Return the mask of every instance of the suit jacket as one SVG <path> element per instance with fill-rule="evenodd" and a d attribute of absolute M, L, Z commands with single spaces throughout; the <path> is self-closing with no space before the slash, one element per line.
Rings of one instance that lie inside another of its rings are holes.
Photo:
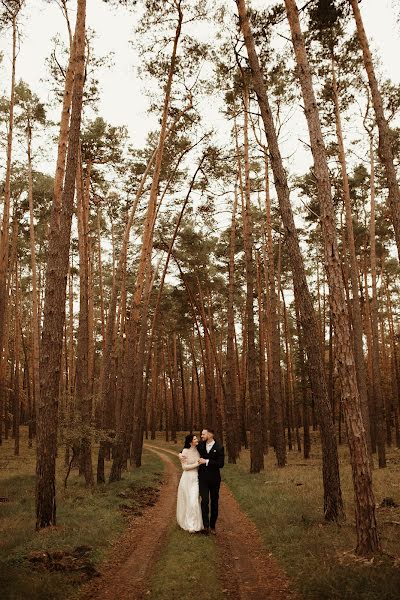
<path fill-rule="evenodd" d="M 216 440 L 209 454 L 207 451 L 206 446 L 206 442 L 200 442 L 197 448 L 202 458 L 209 460 L 208 466 L 204 464 L 199 466 L 198 473 L 199 477 L 209 481 L 213 480 L 218 481 L 221 479 L 220 470 L 224 465 L 224 447 L 220 445 Z"/>

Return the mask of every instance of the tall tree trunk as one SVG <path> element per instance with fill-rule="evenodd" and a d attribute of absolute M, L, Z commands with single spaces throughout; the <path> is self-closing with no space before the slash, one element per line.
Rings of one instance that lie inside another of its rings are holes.
<path fill-rule="evenodd" d="M 393 316 L 393 309 L 391 297 L 389 289 L 389 285 L 388 281 L 385 281 L 386 300 L 389 324 L 389 330 L 391 349 L 392 375 L 392 390 L 393 406 L 395 425 L 396 445 L 400 449 L 400 369 L 398 353 Z"/>
<path fill-rule="evenodd" d="M 235 354 L 235 328 L 234 305 L 234 287 L 235 279 L 234 275 L 235 263 L 236 229 L 237 193 L 236 187 L 235 192 L 232 210 L 230 237 L 229 258 L 228 287 L 227 326 L 226 374 L 225 422 L 226 430 L 226 442 L 228 458 L 229 463 L 236 464 L 239 452 L 239 431 L 237 403 L 237 385 L 236 381 L 237 377 Z"/>
<path fill-rule="evenodd" d="M 155 343 L 154 349 L 152 353 L 151 368 L 151 402 L 150 423 L 151 439 L 154 440 L 156 439 L 156 433 L 157 413 L 159 394 L 159 372 L 160 367 L 159 360 L 160 357 L 159 352 L 159 345 Z"/>
<path fill-rule="evenodd" d="M 372 450 L 371 446 L 369 416 L 366 369 L 363 351 L 363 335 L 362 318 L 359 294 L 359 276 L 354 237 L 350 192 L 346 163 L 346 157 L 342 130 L 338 88 L 337 84 L 335 64 L 335 58 L 332 56 L 332 81 L 335 112 L 335 118 L 338 147 L 338 151 L 341 168 L 343 187 L 343 193 L 346 215 L 346 225 L 347 241 L 350 257 L 350 277 L 352 292 L 352 317 L 354 344 L 354 354 L 357 376 L 357 382 L 360 395 L 362 417 L 366 433 L 368 448 L 370 455 Z"/>
<path fill-rule="evenodd" d="M 373 139 L 371 135 L 370 140 L 370 193 L 371 199 L 370 222 L 370 252 L 372 295 L 371 301 L 372 351 L 373 387 L 374 392 L 375 408 L 376 436 L 378 456 L 378 463 L 380 468 L 386 468 L 385 429 L 385 413 L 379 350 L 378 309 L 377 290 L 376 247 L 375 224 L 375 173 L 374 156 Z"/>
<path fill-rule="evenodd" d="M 318 109 L 312 83 L 312 79 L 295 0 L 285 0 L 286 10 L 292 35 L 292 40 L 296 58 L 298 75 L 302 91 L 311 144 L 318 193 L 325 253 L 325 265 L 330 294 L 331 309 L 333 314 L 336 345 L 336 352 L 344 411 L 346 420 L 348 441 L 352 466 L 356 509 L 357 553 L 363 555 L 380 550 L 380 542 L 377 527 L 375 511 L 375 501 L 372 486 L 372 476 L 365 430 L 363 425 L 348 313 L 345 296 L 335 224 L 335 217 L 326 152 L 319 119 Z"/>
<path fill-rule="evenodd" d="M 283 306 L 283 318 L 285 337 L 286 372 L 287 371 L 286 377 L 287 385 L 287 415 L 288 429 L 295 429 L 297 438 L 298 438 L 298 434 L 297 413 L 295 417 L 294 405 L 295 403 L 294 383 L 292 359 L 291 337 L 288 313 L 288 308 L 287 308 L 283 289 L 281 289 L 281 294 Z M 292 449 L 290 440 L 289 446 L 289 450 Z"/>
<path fill-rule="evenodd" d="M 152 276 L 150 264 L 149 269 L 146 275 L 146 279 L 144 291 L 144 300 L 141 314 L 138 344 L 136 359 L 134 364 L 135 374 L 134 379 L 135 383 L 134 394 L 133 419 L 133 434 L 132 438 L 133 454 L 136 467 L 140 467 L 141 463 L 143 440 L 143 429 L 145 413 L 148 378 L 149 368 L 145 369 L 145 356 L 147 331 L 148 311 L 150 300 L 150 296 L 154 281 L 155 274 Z"/>
<path fill-rule="evenodd" d="M 28 148 L 27 146 L 28 162 L 28 186 L 29 218 L 30 247 L 31 259 L 32 285 L 32 300 L 31 323 L 32 347 L 32 370 L 33 392 L 33 407 L 38 406 L 40 395 L 40 379 L 39 368 L 40 352 L 39 348 L 40 340 L 40 324 L 41 318 L 39 310 L 39 294 L 37 280 L 36 247 L 35 236 L 33 197 L 32 159 L 31 154 L 32 130 L 28 122 L 27 136 Z"/>
<path fill-rule="evenodd" d="M 192 296 L 193 300 L 197 305 L 199 310 L 204 331 L 204 347 L 205 351 L 204 356 L 205 360 L 204 365 L 206 392 L 206 411 L 207 423 L 215 430 L 217 438 L 221 440 L 222 432 L 220 426 L 220 417 L 219 419 L 220 408 L 217 403 L 215 372 L 214 365 L 218 368 L 218 364 L 211 322 L 209 316 L 207 318 L 206 309 L 204 303 L 203 293 L 199 279 L 197 276 L 198 300 L 197 304 Z"/>
<path fill-rule="evenodd" d="M 192 361 L 194 372 L 196 379 L 197 394 L 198 406 L 198 424 L 201 428 L 204 424 L 204 417 L 202 408 L 201 385 L 198 366 L 196 357 L 195 348 L 195 336 L 194 330 L 190 338 L 190 345 Z"/>
<path fill-rule="evenodd" d="M 58 406 L 63 332 L 65 319 L 66 283 L 69 255 L 71 226 L 78 157 L 84 78 L 85 56 L 85 30 L 86 0 L 78 0 L 78 8 L 74 44 L 74 80 L 67 160 L 61 206 L 57 204 L 56 197 L 53 201 L 49 239 L 41 349 L 40 364 L 40 402 L 38 407 L 37 438 L 36 495 L 36 529 L 56 524 L 55 469 L 56 463 L 58 420 Z"/>
<path fill-rule="evenodd" d="M 302 401 L 303 425 L 303 455 L 306 460 L 310 458 L 311 445 L 309 412 L 309 403 L 308 398 L 306 377 L 304 343 L 303 337 L 304 333 L 301 328 L 301 322 L 298 304 L 295 298 L 296 324 L 298 341 L 299 361 Z"/>
<path fill-rule="evenodd" d="M 259 342 L 259 346 L 258 350 L 259 356 L 259 372 L 260 392 L 261 414 L 261 430 L 263 441 L 263 450 L 265 454 L 268 452 L 269 441 L 268 440 L 267 415 L 267 390 L 266 367 L 265 353 L 266 345 L 264 310 L 264 300 L 262 288 L 262 270 L 260 254 L 257 251 L 257 260 L 256 264 L 257 268 L 257 288 L 258 310 Z"/>
<path fill-rule="evenodd" d="M 167 135 L 167 122 L 169 111 L 172 83 L 176 65 L 178 44 L 180 39 L 183 16 L 180 5 L 177 5 L 178 17 L 164 98 L 161 126 L 156 154 L 150 195 L 145 218 L 141 250 L 132 303 L 130 319 L 126 333 L 127 347 L 122 368 L 123 386 L 121 414 L 114 453 L 114 458 L 109 481 L 121 480 L 121 476 L 125 450 L 129 445 L 131 424 L 129 416 L 131 411 L 130 403 L 134 384 L 134 370 L 132 366 L 135 360 L 135 353 L 138 348 L 137 342 L 140 328 L 139 324 L 146 272 L 150 268 L 153 245 L 153 232 L 156 214 L 159 183 L 165 143 Z"/>
<path fill-rule="evenodd" d="M 368 78 L 376 120 L 379 132 L 379 146 L 378 151 L 380 159 L 383 165 L 389 193 L 388 200 L 398 253 L 400 258 L 400 191 L 397 179 L 396 169 L 394 165 L 390 128 L 384 114 L 383 103 L 375 73 L 371 54 L 366 33 L 364 27 L 359 6 L 359 0 L 350 0 L 353 11 L 357 29 L 357 33 L 360 46 L 363 53 L 364 63 Z"/>
<path fill-rule="evenodd" d="M 249 399 L 250 458 L 250 473 L 257 473 L 264 468 L 264 459 L 263 452 L 264 448 L 262 430 L 262 417 L 259 380 L 257 369 L 257 357 L 255 341 L 254 296 L 254 259 L 253 229 L 251 211 L 250 164 L 248 130 L 249 94 L 245 80 L 243 77 L 244 134 L 244 170 L 245 178 L 244 195 L 242 202 L 243 235 L 245 256 L 246 290 L 247 351 L 248 355 L 247 368 Z M 276 441 L 277 458 L 279 467 L 285 465 L 285 450 L 278 442 L 282 438 L 278 435 Z M 279 417 L 276 421 L 277 428 L 279 428 Z"/>
<path fill-rule="evenodd" d="M 20 423 L 21 417 L 20 378 L 20 338 L 21 334 L 20 299 L 20 284 L 19 263 L 17 258 L 15 265 L 15 297 L 14 320 L 14 355 L 15 359 L 14 364 L 14 373 L 13 391 L 15 428 L 14 435 L 14 454 L 19 456 L 20 450 Z"/>
<path fill-rule="evenodd" d="M 105 316 L 104 295 L 103 272 L 102 254 L 101 239 L 101 214 L 100 207 L 98 207 L 97 212 L 97 240 L 98 272 L 99 291 L 100 297 L 100 317 L 101 327 L 102 347 L 102 351 L 105 352 L 105 325 L 106 321 Z"/>
<path fill-rule="evenodd" d="M 237 0 L 241 27 L 245 41 L 252 73 L 252 82 L 259 104 L 269 148 L 271 164 L 274 176 L 281 216 L 284 226 L 284 232 L 292 270 L 295 298 L 301 320 L 307 354 L 311 385 L 316 407 L 319 415 L 323 461 L 324 513 L 326 520 L 340 520 L 344 516 L 339 473 L 339 462 L 331 412 L 326 386 L 324 366 L 321 350 L 321 342 L 320 327 L 316 317 L 312 297 L 309 291 L 303 259 L 291 205 L 286 173 L 284 168 L 264 82 L 249 23 L 244 0 Z"/>
<path fill-rule="evenodd" d="M 8 309 L 8 275 L 9 253 L 9 238 L 10 216 L 11 192 L 12 150 L 13 142 L 14 111 L 15 97 L 15 79 L 17 48 L 17 17 L 13 14 L 12 23 L 12 60 L 11 85 L 7 142 L 6 167 L 4 190 L 4 197 L 2 221 L 0 236 L 0 394 L 1 400 L 0 404 L 4 406 L 7 402 L 6 379 L 6 360 L 5 355 L 7 351 L 5 347 Z M 0 435 L 1 437 L 2 418 L 2 414 L 0 417 Z"/>
<path fill-rule="evenodd" d="M 271 345 L 271 350 L 269 359 L 270 365 L 269 397 L 270 403 L 271 440 L 278 458 L 279 451 L 278 465 L 283 467 L 287 459 L 284 455 L 285 442 L 284 437 L 281 379 L 280 358 L 280 332 L 278 314 L 278 301 L 275 283 L 275 273 L 274 254 L 272 234 L 271 204 L 269 178 L 269 168 L 267 156 L 265 158 L 265 206 L 268 262 L 269 290 L 269 297 L 270 301 L 269 310 L 269 314 Z"/>
<path fill-rule="evenodd" d="M 367 262 L 365 259 L 363 271 L 365 295 L 363 304 L 364 308 L 364 329 L 366 333 L 367 347 L 367 369 L 370 393 L 369 394 L 370 431 L 372 452 L 375 453 L 377 445 L 376 434 L 376 419 L 375 415 L 376 411 L 375 406 L 374 383 L 373 368 L 372 336 L 371 314 L 369 293 L 367 271 Z"/>
<path fill-rule="evenodd" d="M 91 335 L 89 328 L 89 260 L 88 220 L 89 212 L 88 198 L 84 190 L 81 157 L 80 151 L 76 185 L 78 232 L 79 260 L 79 320 L 77 342 L 76 377 L 76 404 L 79 412 L 80 422 L 80 436 L 79 451 L 80 467 L 85 479 L 86 485 L 94 485 L 91 451 L 90 429 L 92 416 L 90 395 L 89 372 L 89 335 Z"/>
<path fill-rule="evenodd" d="M 100 401 L 101 427 L 109 430 L 113 428 L 115 421 L 113 414 L 115 410 L 114 401 L 115 397 L 112 392 L 115 378 L 115 365 L 116 355 L 113 349 L 115 345 L 115 331 L 118 320 L 117 313 L 118 295 L 119 291 L 124 289 L 126 273 L 126 265 L 128 248 L 131 230 L 138 205 L 143 193 L 145 183 L 156 154 L 156 150 L 149 160 L 135 195 L 135 199 L 131 208 L 125 228 L 119 257 L 117 266 L 115 269 L 115 245 L 113 240 L 113 273 L 110 299 L 107 318 L 100 371 L 99 394 Z M 110 448 L 110 442 L 102 440 L 99 445 L 99 449 L 96 478 L 98 483 L 105 483 L 104 466 L 104 459 Z M 114 229 L 112 223 L 112 239 Z M 121 299 L 123 294 L 121 291 Z"/>

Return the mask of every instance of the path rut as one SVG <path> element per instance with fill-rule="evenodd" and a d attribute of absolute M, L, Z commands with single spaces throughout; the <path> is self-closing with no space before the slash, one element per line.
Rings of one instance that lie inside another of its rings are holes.
<path fill-rule="evenodd" d="M 297 600 L 298 596 L 290 587 L 290 582 L 271 554 L 265 547 L 254 523 L 244 514 L 236 500 L 226 485 L 222 483 L 220 497 L 220 507 L 216 537 L 219 577 L 225 598 L 239 600 Z M 176 457 L 176 452 L 165 449 L 160 450 Z"/>
<path fill-rule="evenodd" d="M 154 452 L 165 462 L 164 482 L 161 488 L 159 499 L 153 507 L 148 508 L 140 518 L 132 521 L 131 525 L 128 529 L 117 541 L 115 549 L 109 559 L 103 564 L 100 577 L 89 585 L 80 596 L 81 600 L 141 600 L 149 595 L 149 582 L 155 565 L 160 555 L 171 525 L 175 518 L 176 492 L 178 481 L 178 471 L 176 466 L 170 458 L 156 449 L 148 447 L 150 451 Z"/>

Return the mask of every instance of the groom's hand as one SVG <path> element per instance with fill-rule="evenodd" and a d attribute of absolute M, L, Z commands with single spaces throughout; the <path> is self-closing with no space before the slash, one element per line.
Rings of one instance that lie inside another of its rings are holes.
<path fill-rule="evenodd" d="M 198 464 L 206 464 L 206 459 L 202 458 L 200 458 L 198 462 L 200 463 Z"/>
<path fill-rule="evenodd" d="M 185 456 L 181 453 L 180 452 L 178 456 L 181 463 L 185 463 L 187 461 L 187 457 Z"/>

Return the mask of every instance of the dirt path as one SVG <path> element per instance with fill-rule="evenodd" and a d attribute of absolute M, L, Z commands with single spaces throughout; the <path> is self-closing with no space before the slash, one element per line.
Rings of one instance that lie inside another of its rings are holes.
<path fill-rule="evenodd" d="M 148 596 L 150 576 L 167 538 L 168 530 L 175 517 L 175 510 L 176 492 L 178 481 L 178 471 L 173 461 L 165 453 L 146 446 L 150 450 L 156 453 L 165 463 L 164 483 L 161 489 L 159 499 L 155 505 L 147 509 L 141 518 L 134 520 L 128 530 L 117 541 L 115 549 L 111 556 L 103 565 L 100 578 L 92 582 L 82 591 L 81 600 L 141 600 Z"/>
<path fill-rule="evenodd" d="M 216 541 L 217 547 L 219 577 L 225 598 L 239 600 L 296 600 L 297 596 L 289 587 L 289 581 L 272 556 L 264 547 L 259 533 L 253 522 L 243 513 L 234 497 L 228 488 L 222 483 L 220 499 L 220 515 L 218 520 Z M 176 452 L 162 448 L 162 452 L 176 456 Z M 145 445 L 150 449 L 156 446 Z"/>
<path fill-rule="evenodd" d="M 239 600 L 294 600 L 298 597 L 289 587 L 289 581 L 263 544 L 259 533 L 255 525 L 242 511 L 229 489 L 223 483 L 221 487 L 220 504 L 221 509 L 218 521 L 218 531 L 216 536 L 218 553 L 219 574 L 223 589 L 225 598 Z"/>
<path fill-rule="evenodd" d="M 81 596 L 81 600 L 141 600 L 150 596 L 149 581 L 166 539 L 168 531 L 175 518 L 176 494 L 179 472 L 177 463 L 171 459 L 169 455 L 176 457 L 176 452 L 146 443 L 145 448 L 157 454 L 165 463 L 165 481 L 161 489 L 159 500 L 153 507 L 147 509 L 143 516 L 135 521 L 122 537 L 118 539 L 115 550 L 109 560 L 104 564 L 101 577 L 87 586 Z M 218 559 L 218 572 L 224 596 L 230 600 L 297 600 L 296 594 L 290 590 L 288 580 L 271 555 L 264 547 L 259 533 L 256 527 L 242 511 L 229 489 L 222 483 L 220 502 L 220 516 L 218 522 L 216 539 Z"/>

